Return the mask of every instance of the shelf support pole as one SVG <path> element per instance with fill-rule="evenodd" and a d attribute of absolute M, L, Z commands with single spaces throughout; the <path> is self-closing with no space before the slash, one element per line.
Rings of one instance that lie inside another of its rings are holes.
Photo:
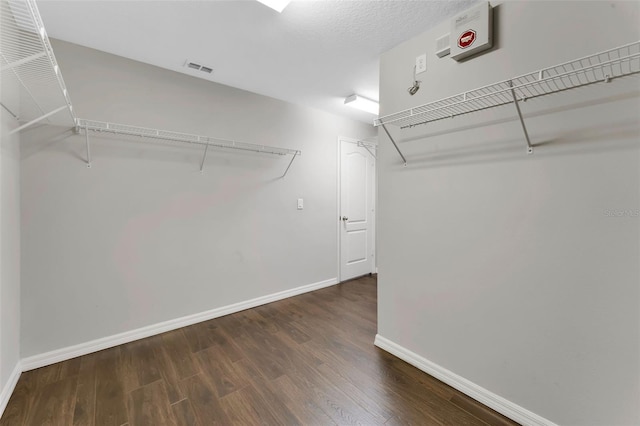
<path fill-rule="evenodd" d="M 374 159 L 377 159 L 376 155 L 372 152 L 368 145 L 364 144 L 365 143 L 358 142 L 358 146 L 365 148 Z"/>
<path fill-rule="evenodd" d="M 533 154 L 533 148 L 531 144 L 527 129 L 525 125 L 521 111 L 519 106 L 519 102 L 516 96 L 512 81 L 510 81 L 509 84 L 511 88 L 511 92 L 516 110 L 522 127 L 527 145 L 527 154 Z"/>
<path fill-rule="evenodd" d="M 284 173 L 281 177 L 284 178 L 288 172 L 292 164 L 297 156 L 298 154 L 299 156 L 299 151 L 296 151 L 293 155 L 293 156 Z"/>
<path fill-rule="evenodd" d="M 200 171 L 202 173 L 204 169 L 204 165 L 207 154 L 208 149 L 209 145 L 208 141 L 207 144 L 206 143 L 205 148 L 202 160 L 201 162 Z"/>
<path fill-rule="evenodd" d="M 13 134 L 18 132 L 24 129 L 55 114 L 67 108 L 67 105 L 65 105 L 41 116 L 26 123 L 10 131 L 9 134 Z"/>
<path fill-rule="evenodd" d="M 87 124 L 85 127 L 85 138 L 87 157 L 87 163 L 86 161 L 87 168 L 91 168 L 91 154 L 90 149 L 89 138 L 88 133 L 89 135 L 89 129 Z"/>
<path fill-rule="evenodd" d="M 397 145 L 395 141 L 386 127 L 385 124 L 381 124 L 382 127 L 385 132 L 393 144 L 398 153 L 402 159 L 405 167 L 407 166 L 407 162 L 404 156 Z"/>
<path fill-rule="evenodd" d="M 19 117 L 5 105 L 1 102 L 0 101 L 0 106 L 2 106 L 14 119 L 19 120 Z"/>

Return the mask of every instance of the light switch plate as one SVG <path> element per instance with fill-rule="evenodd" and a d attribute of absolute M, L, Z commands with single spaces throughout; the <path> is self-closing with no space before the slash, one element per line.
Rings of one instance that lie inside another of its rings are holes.
<path fill-rule="evenodd" d="M 302 210 L 304 206 L 303 205 L 303 200 L 302 198 L 298 198 L 297 201 L 297 208 L 298 210 Z"/>
<path fill-rule="evenodd" d="M 415 66 L 416 70 L 416 74 L 421 73 L 426 71 L 426 53 L 416 57 L 416 61 Z"/>

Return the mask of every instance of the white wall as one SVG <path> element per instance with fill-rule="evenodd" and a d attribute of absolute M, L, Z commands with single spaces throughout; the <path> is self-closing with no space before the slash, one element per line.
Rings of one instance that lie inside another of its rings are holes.
<path fill-rule="evenodd" d="M 242 152 L 209 151 L 204 174 L 199 174 L 202 148 L 120 141 L 122 138 L 91 136 L 93 168 L 85 168 L 84 136 L 63 134 L 61 129 L 37 129 L 25 132 L 22 159 L 23 198 L 22 259 L 22 356 L 26 357 L 265 295 L 337 277 L 336 152 L 338 135 L 363 138 L 376 133 L 372 126 L 161 69 L 64 42 L 54 41 L 54 50 L 79 117 L 214 136 L 303 150 L 285 178 L 280 180 L 290 158 Z M 304 198 L 304 211 L 296 210 L 296 198 Z"/>
<path fill-rule="evenodd" d="M 565 425 L 640 425 L 640 221 L 637 214 L 640 208 L 640 82 L 638 76 L 525 102 L 522 107 L 533 143 L 539 143 L 533 156 L 527 156 L 523 136 L 512 105 L 407 130 L 391 129 L 410 163 L 405 169 L 387 137 L 380 130 L 379 166 L 379 335 L 551 421 Z M 640 39 L 639 2 L 506 2 L 494 8 L 496 48 L 464 63 L 434 56 L 435 39 L 448 31 L 448 23 L 406 42 L 381 56 L 381 115 L 387 114 Z M 418 76 L 423 85 L 415 97 L 407 94 L 416 55 L 428 53 L 428 72 Z M 631 212 L 614 218 L 616 210 Z"/>
<path fill-rule="evenodd" d="M 11 129 L 17 127 L 18 123 L 4 108 L 0 107 L 0 414 L 2 410 L 3 397 L 8 397 L 14 373 L 20 358 L 20 173 L 20 153 L 19 136 L 7 134 Z M 4 75 L 0 84 L 0 99 L 4 105 L 12 108 L 17 113 L 19 104 L 17 82 L 13 79 L 7 79 Z"/>

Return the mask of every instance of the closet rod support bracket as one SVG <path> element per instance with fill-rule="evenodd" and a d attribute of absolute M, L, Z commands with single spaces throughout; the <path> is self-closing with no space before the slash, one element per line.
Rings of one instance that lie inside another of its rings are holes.
<path fill-rule="evenodd" d="M 369 146 L 361 141 L 358 141 L 357 144 L 358 147 L 361 147 L 367 150 L 371 156 L 375 159 L 377 159 L 376 156 L 376 154 L 371 150 Z"/>
<path fill-rule="evenodd" d="M 60 107 L 30 121 L 10 131 L 9 132 L 10 135 L 19 132 L 24 129 L 49 117 L 65 109 L 67 109 L 67 105 L 63 105 L 65 106 Z"/>
<path fill-rule="evenodd" d="M 86 145 L 87 159 L 86 164 L 87 168 L 91 168 L 92 167 L 91 162 L 91 156 L 89 140 L 89 135 L 88 137 L 89 131 L 88 126 L 85 126 L 85 141 Z"/>
<path fill-rule="evenodd" d="M 209 144 L 208 142 L 205 146 L 205 150 L 204 151 L 203 156 L 200 167 L 200 172 L 203 173 L 204 171 L 205 158 L 206 159 Z"/>
<path fill-rule="evenodd" d="M 511 88 L 511 92 L 513 100 L 524 134 L 527 145 L 527 153 L 532 155 L 533 151 L 533 147 L 531 144 L 527 129 L 520 109 L 519 102 L 513 87 L 513 82 L 510 80 L 509 85 Z"/>
<path fill-rule="evenodd" d="M 287 174 L 291 166 L 298 155 L 300 155 L 300 151 L 296 151 L 293 155 L 291 160 L 288 165 L 284 173 L 281 177 L 282 178 L 284 178 Z"/>
<path fill-rule="evenodd" d="M 407 166 L 407 163 L 406 159 L 397 145 L 395 141 L 388 130 L 387 129 L 384 123 L 381 125 L 383 129 L 393 144 L 396 150 L 402 159 L 405 167 Z"/>

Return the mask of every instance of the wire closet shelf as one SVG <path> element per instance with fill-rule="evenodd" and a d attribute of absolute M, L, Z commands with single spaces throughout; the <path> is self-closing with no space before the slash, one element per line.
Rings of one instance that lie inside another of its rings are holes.
<path fill-rule="evenodd" d="M 8 105 L 4 99 L 1 106 L 22 124 L 14 129 L 10 133 L 17 132 L 33 124 L 45 120 L 52 124 L 72 126 L 77 123 L 70 98 L 43 23 L 34 0 L 0 0 L 0 70 L 2 77 L 15 79 L 21 93 L 15 99 L 21 99 Z"/>
<path fill-rule="evenodd" d="M 601 82 L 608 82 L 614 79 L 640 73 L 640 40 L 622 46 L 526 74 L 415 107 L 374 119 L 374 127 L 382 126 L 390 138 L 386 125 L 395 125 L 403 129 L 511 103 L 515 104 L 522 123 L 530 154 L 533 150 L 528 138 L 519 109 L 518 102 Z M 396 147 L 395 141 L 391 138 Z"/>
<path fill-rule="evenodd" d="M 77 131 L 85 130 L 87 150 L 87 166 L 91 168 L 91 160 L 88 135 L 88 131 L 92 131 L 98 133 L 106 133 L 139 137 L 141 138 L 152 139 L 200 145 L 205 147 L 201 164 L 200 170 L 203 171 L 208 148 L 211 147 L 247 151 L 284 156 L 291 155 L 292 157 L 282 177 L 286 176 L 288 171 L 296 157 L 302 154 L 300 150 L 281 148 L 266 145 L 254 144 L 219 138 L 165 130 L 155 129 L 130 125 L 83 119 L 77 119 Z"/>

